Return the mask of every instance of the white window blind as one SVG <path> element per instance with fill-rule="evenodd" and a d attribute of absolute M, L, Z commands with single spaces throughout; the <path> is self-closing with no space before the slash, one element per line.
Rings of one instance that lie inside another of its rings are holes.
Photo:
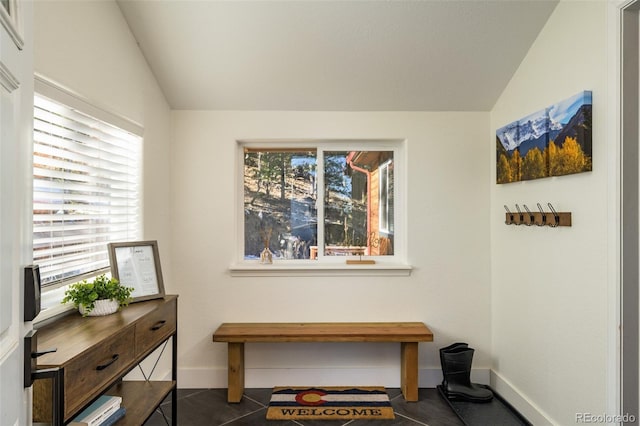
<path fill-rule="evenodd" d="M 141 226 L 140 208 L 141 138 L 112 125 L 37 94 L 34 99 L 33 230 L 33 253 L 34 263 L 39 265 L 43 286 L 66 282 L 97 274 L 109 267 L 107 243 L 139 239 Z"/>

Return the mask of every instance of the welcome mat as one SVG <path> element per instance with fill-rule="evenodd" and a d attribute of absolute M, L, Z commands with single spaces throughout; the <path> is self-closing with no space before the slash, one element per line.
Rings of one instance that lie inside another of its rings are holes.
<path fill-rule="evenodd" d="M 395 419 L 394 412 L 384 387 L 277 387 L 273 390 L 266 417 L 270 420 L 320 420 L 357 419 Z"/>

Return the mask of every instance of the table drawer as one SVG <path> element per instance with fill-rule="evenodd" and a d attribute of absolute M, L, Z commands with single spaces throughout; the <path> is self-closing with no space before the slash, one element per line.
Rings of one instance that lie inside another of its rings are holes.
<path fill-rule="evenodd" d="M 176 315 L 177 309 L 177 299 L 164 304 L 141 320 L 136 324 L 135 353 L 137 357 L 149 351 L 154 347 L 176 331 L 177 325 L 177 319 Z"/>
<path fill-rule="evenodd" d="M 135 335 L 133 327 L 128 327 L 111 339 L 107 340 L 93 347 L 71 362 L 65 368 L 64 374 L 65 388 L 65 413 L 63 417 L 67 418 L 77 410 L 102 392 L 116 378 L 134 363 L 134 347 Z"/>

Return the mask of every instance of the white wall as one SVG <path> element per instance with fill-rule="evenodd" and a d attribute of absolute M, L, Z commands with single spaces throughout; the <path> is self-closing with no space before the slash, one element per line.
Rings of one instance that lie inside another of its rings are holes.
<path fill-rule="evenodd" d="M 494 375 L 491 382 L 502 394 L 511 395 L 514 390 L 524 399 L 511 400 L 535 423 L 574 424 L 577 413 L 604 414 L 607 408 L 607 365 L 609 333 L 616 333 L 615 324 L 608 324 L 609 312 L 617 302 L 608 299 L 611 283 L 607 269 L 609 252 L 608 241 L 610 219 L 607 215 L 609 194 L 608 181 L 608 156 L 615 142 L 606 135 L 607 100 L 607 2 L 566 1 L 559 4 L 523 62 L 491 112 L 491 126 L 488 144 L 495 150 L 495 129 L 584 90 L 593 91 L 593 172 L 501 185 L 495 185 L 495 159 L 491 164 L 491 201 L 492 347 Z M 534 208 L 538 201 L 544 206 L 550 201 L 557 211 L 572 211 L 573 227 L 555 229 L 505 225 L 504 203 L 513 210 L 516 203 Z"/>
<path fill-rule="evenodd" d="M 222 322 L 265 321 L 423 321 L 433 330 L 436 342 L 420 344 L 421 386 L 435 386 L 441 377 L 437 348 L 458 340 L 466 340 L 477 349 L 474 367 L 487 370 L 490 366 L 489 219 L 489 150 L 486 144 L 489 119 L 488 113 L 246 112 L 173 111 L 174 148 L 172 177 L 173 235 L 172 265 L 180 298 L 179 387 L 226 387 L 226 343 L 212 343 L 212 333 Z M 235 254 L 235 211 L 236 139 L 290 138 L 406 138 L 409 164 L 408 191 L 409 262 L 415 267 L 410 277 L 268 277 L 262 278 L 232 277 L 227 273 Z M 379 384 L 399 387 L 399 345 L 393 344 L 256 344 L 247 346 L 247 387 L 293 384 Z"/>
<path fill-rule="evenodd" d="M 158 240 L 167 292 L 173 292 L 169 259 L 170 241 L 170 227 L 168 199 L 170 183 L 170 128 L 169 107 L 153 75 L 150 71 L 115 1 L 109 0 L 92 1 L 35 1 L 35 72 L 80 95 L 93 104 L 111 113 L 122 116 L 144 127 L 143 215 L 145 239 Z"/>

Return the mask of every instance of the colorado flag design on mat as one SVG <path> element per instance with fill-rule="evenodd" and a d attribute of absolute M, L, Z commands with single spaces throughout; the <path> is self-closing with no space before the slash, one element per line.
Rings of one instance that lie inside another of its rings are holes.
<path fill-rule="evenodd" d="M 273 391 L 267 414 L 267 419 L 391 419 L 395 417 L 388 395 L 383 387 L 276 387 Z"/>

